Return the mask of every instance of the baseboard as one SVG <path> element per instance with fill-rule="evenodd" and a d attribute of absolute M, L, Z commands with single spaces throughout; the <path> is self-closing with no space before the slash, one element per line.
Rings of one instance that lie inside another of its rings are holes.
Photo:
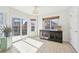
<path fill-rule="evenodd" d="M 75 49 L 71 43 L 69 43 L 71 46 L 76 52 L 77 53 L 78 53 L 76 49 Z"/>
<path fill-rule="evenodd" d="M 63 41 L 63 43 L 70 43 L 67 41 Z"/>
<path fill-rule="evenodd" d="M 77 53 L 78 53 L 76 49 L 73 47 L 71 43 L 67 41 L 63 41 L 63 43 L 67 43 L 71 45 L 71 46 L 76 52 Z"/>

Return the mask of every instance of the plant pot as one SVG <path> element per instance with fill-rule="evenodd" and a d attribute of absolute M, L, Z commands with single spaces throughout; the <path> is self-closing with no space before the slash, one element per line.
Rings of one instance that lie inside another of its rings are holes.
<path fill-rule="evenodd" d="M 5 37 L 9 37 L 10 35 L 10 33 L 6 32 L 4 34 Z"/>

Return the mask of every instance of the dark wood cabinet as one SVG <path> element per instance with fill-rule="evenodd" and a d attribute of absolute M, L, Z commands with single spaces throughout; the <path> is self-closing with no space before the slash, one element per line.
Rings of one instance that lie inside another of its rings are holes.
<path fill-rule="evenodd" d="M 45 30 L 40 30 L 40 38 L 43 39 L 49 40 L 62 43 L 63 42 L 62 37 L 62 31 L 57 31 Z"/>

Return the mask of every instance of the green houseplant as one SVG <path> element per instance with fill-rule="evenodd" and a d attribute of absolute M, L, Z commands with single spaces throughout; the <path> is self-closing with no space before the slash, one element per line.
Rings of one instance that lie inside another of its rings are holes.
<path fill-rule="evenodd" d="M 4 31 L 4 36 L 7 37 L 9 37 L 11 32 L 11 28 L 6 26 L 5 28 L 4 26 L 3 33 Z"/>

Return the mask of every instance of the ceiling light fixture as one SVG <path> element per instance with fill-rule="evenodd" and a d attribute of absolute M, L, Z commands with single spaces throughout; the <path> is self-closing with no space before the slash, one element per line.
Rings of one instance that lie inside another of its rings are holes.
<path fill-rule="evenodd" d="M 32 19 L 36 19 L 39 14 L 39 10 L 38 6 L 34 6 L 32 12 L 32 13 L 29 18 Z"/>
<path fill-rule="evenodd" d="M 38 15 L 39 13 L 38 6 L 34 6 L 34 8 L 32 14 L 34 15 Z"/>

